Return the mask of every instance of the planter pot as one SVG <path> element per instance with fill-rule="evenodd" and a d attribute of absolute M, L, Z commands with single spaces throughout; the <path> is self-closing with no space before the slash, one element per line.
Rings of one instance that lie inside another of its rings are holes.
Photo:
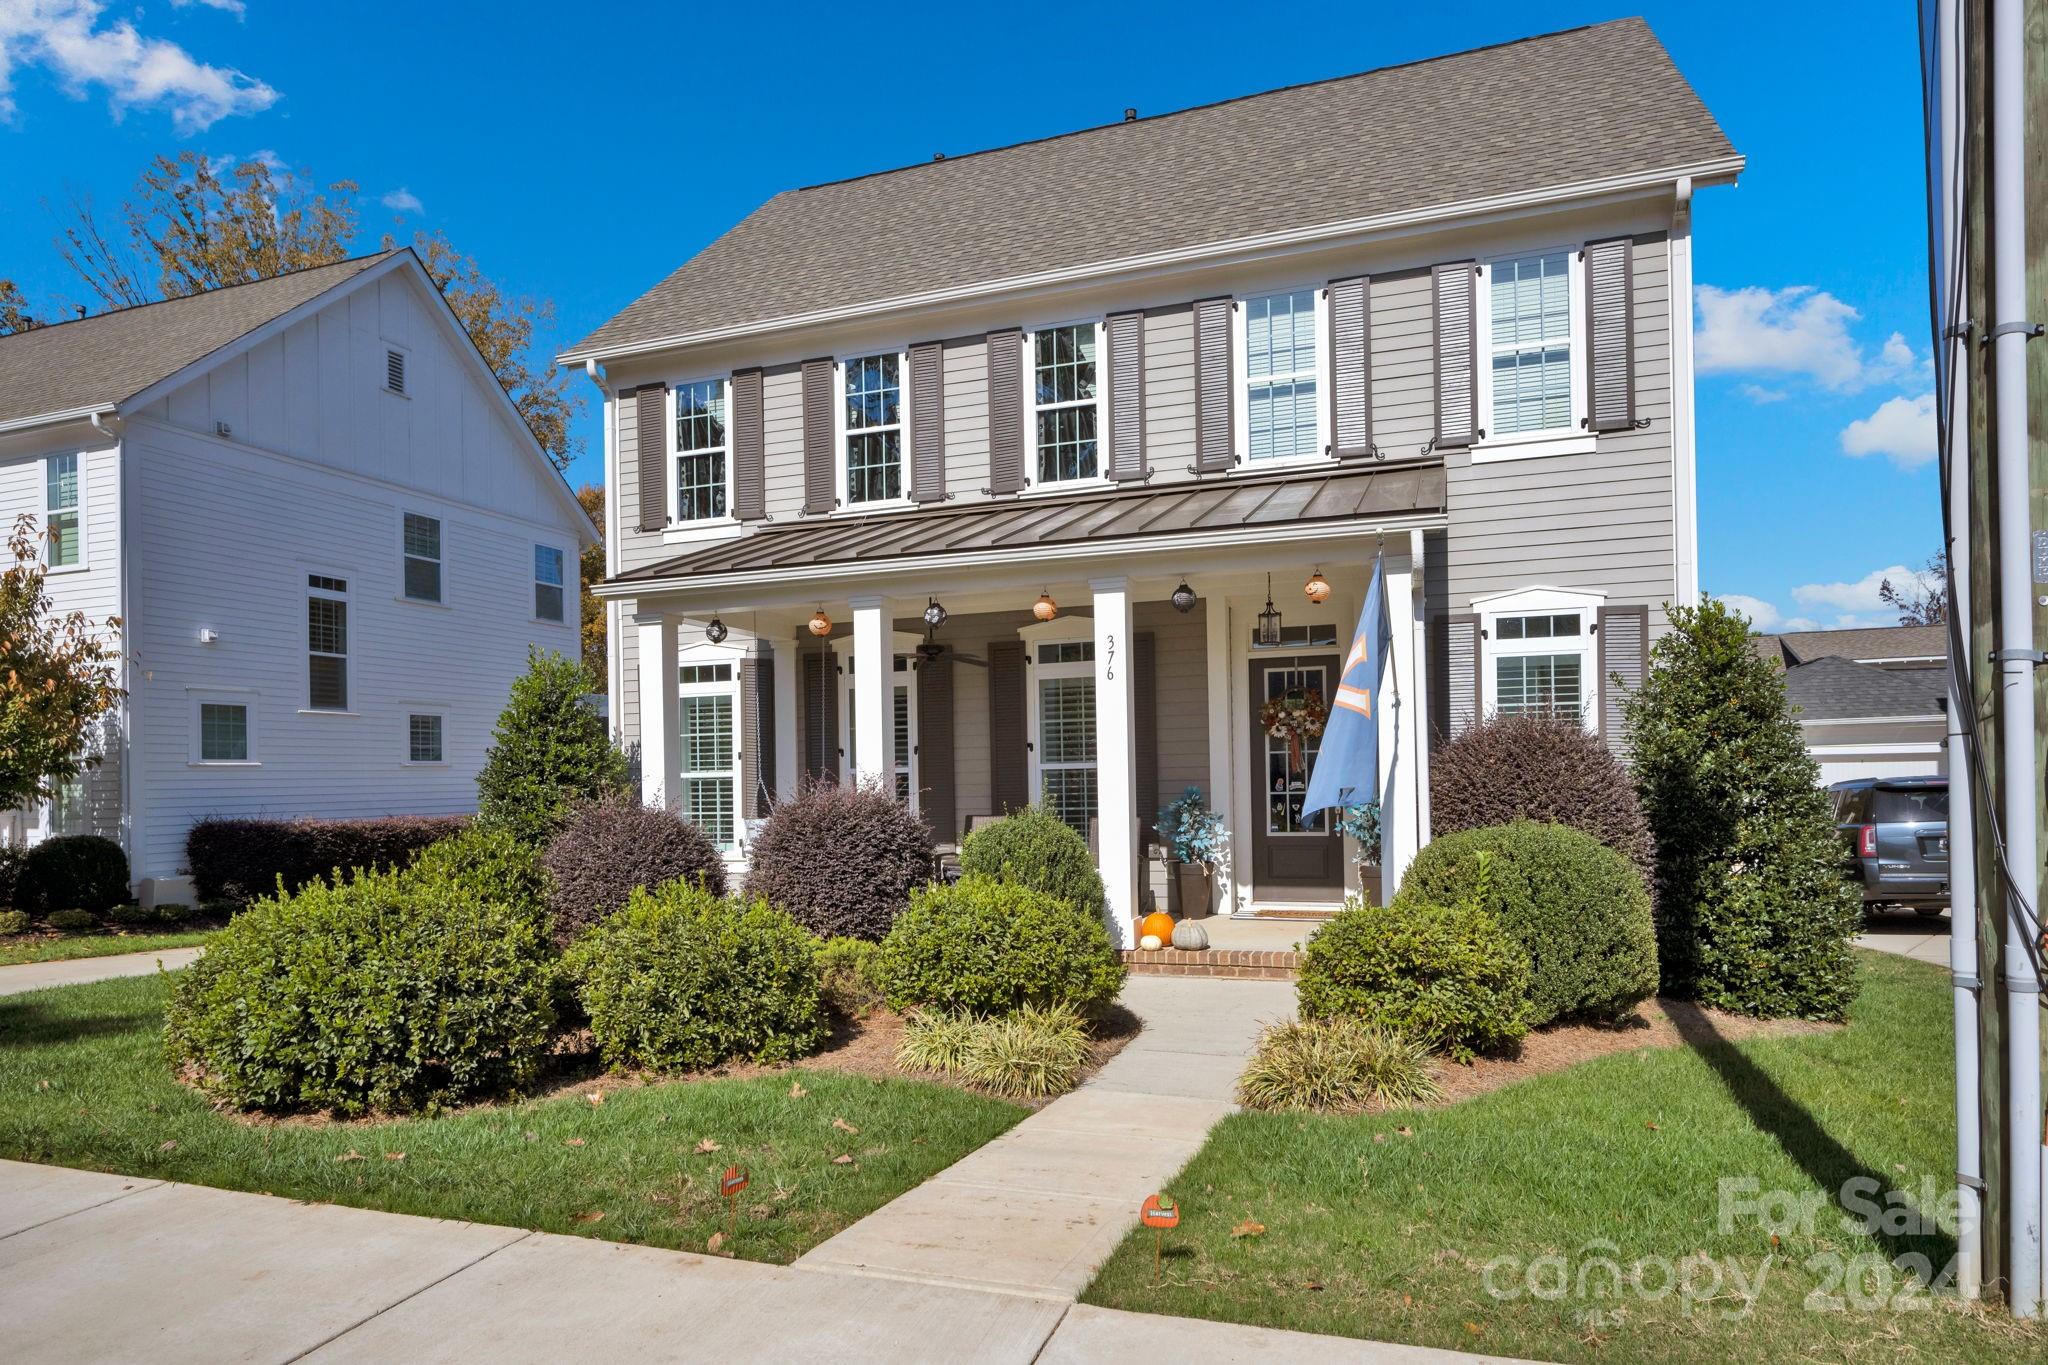
<path fill-rule="evenodd" d="M 1177 915 L 1187 919 L 1206 919 L 1211 913 L 1214 880 L 1212 871 L 1207 865 L 1198 863 L 1172 863 L 1171 867 Z"/>

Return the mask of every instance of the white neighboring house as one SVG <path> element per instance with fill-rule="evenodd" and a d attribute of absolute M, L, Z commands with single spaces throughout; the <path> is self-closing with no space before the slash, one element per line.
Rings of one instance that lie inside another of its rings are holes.
<path fill-rule="evenodd" d="M 1946 725 L 1947 631 L 1938 625 L 1798 632 L 1753 638 L 1760 655 L 1783 669 L 1788 698 L 1795 707 L 1808 750 L 1818 763 L 1823 785 L 1856 778 L 1946 774 Z"/>
<path fill-rule="evenodd" d="M 102 726 L 99 762 L 46 805 L 0 814 L 0 837 L 17 843 L 86 831 L 120 839 L 144 901 L 189 899 L 183 848 L 191 823 L 205 815 L 334 817 L 469 812 L 492 728 L 532 645 L 573 656 L 580 649 L 578 555 L 595 530 L 410 250 L 403 249 L 0 338 L 0 521 L 28 513 L 43 528 L 56 607 L 123 619 L 122 707 Z"/>

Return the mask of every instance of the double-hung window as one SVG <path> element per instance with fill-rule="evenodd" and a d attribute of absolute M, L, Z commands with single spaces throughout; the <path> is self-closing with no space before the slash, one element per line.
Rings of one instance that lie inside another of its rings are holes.
<path fill-rule="evenodd" d="M 890 655 L 892 677 L 890 706 L 891 724 L 890 780 L 897 799 L 914 811 L 918 808 L 915 774 L 916 729 L 915 676 L 909 655 L 898 653 Z M 845 745 L 841 763 L 842 777 L 849 782 L 856 778 L 858 681 L 851 639 L 835 642 L 840 680 L 840 713 L 845 719 Z"/>
<path fill-rule="evenodd" d="M 1245 447 L 1251 462 L 1313 456 L 1321 453 L 1318 371 L 1318 330 L 1316 290 L 1304 289 L 1248 298 L 1243 302 Z"/>
<path fill-rule="evenodd" d="M 559 622 L 564 621 L 564 552 L 558 547 L 536 544 L 534 548 L 534 615 L 542 621 Z"/>
<path fill-rule="evenodd" d="M 679 670 L 681 730 L 680 737 L 680 815 L 697 825 L 720 849 L 731 849 L 736 841 L 737 751 L 735 741 L 736 687 L 732 662 L 683 664 Z"/>
<path fill-rule="evenodd" d="M 403 596 L 409 600 L 432 603 L 442 602 L 442 522 L 437 518 L 409 512 L 403 518 Z"/>
<path fill-rule="evenodd" d="M 727 383 L 721 378 L 677 385 L 673 390 L 675 410 L 676 468 L 675 522 L 707 521 L 727 516 L 728 427 L 727 422 Z"/>
<path fill-rule="evenodd" d="M 1033 399 L 1037 482 L 1043 484 L 1096 478 L 1099 472 L 1098 435 L 1099 412 L 1097 351 L 1099 330 L 1094 322 L 1040 329 L 1034 335 L 1030 377 Z"/>
<path fill-rule="evenodd" d="M 1098 765 L 1094 647 L 1093 640 L 1066 640 L 1033 644 L 1032 752 L 1038 772 L 1039 798 L 1064 822 L 1086 838 L 1098 809 Z"/>
<path fill-rule="evenodd" d="M 903 456 L 902 354 L 886 353 L 847 360 L 843 365 L 845 486 L 847 505 L 897 501 L 904 497 Z"/>
<path fill-rule="evenodd" d="M 77 568 L 83 564 L 81 480 L 81 456 L 73 453 L 47 457 L 44 469 L 44 531 L 47 543 L 44 564 L 51 569 Z"/>
<path fill-rule="evenodd" d="M 347 711 L 348 707 L 348 585 L 345 579 L 314 573 L 307 578 L 307 632 L 309 663 L 308 710 Z"/>
<path fill-rule="evenodd" d="M 1485 266 L 1487 342 L 1482 359 L 1482 423 L 1490 439 L 1576 431 L 1573 345 L 1572 252 L 1560 249 L 1492 261 Z"/>
<path fill-rule="evenodd" d="M 1588 712 L 1588 688 L 1593 670 L 1591 640 L 1581 611 L 1564 611 L 1494 617 L 1486 650 L 1492 661 L 1494 711 L 1501 715 L 1567 716 L 1582 720 Z"/>
<path fill-rule="evenodd" d="M 444 762 L 444 716 L 439 713 L 409 713 L 407 720 L 407 762 L 414 764 L 439 764 Z"/>

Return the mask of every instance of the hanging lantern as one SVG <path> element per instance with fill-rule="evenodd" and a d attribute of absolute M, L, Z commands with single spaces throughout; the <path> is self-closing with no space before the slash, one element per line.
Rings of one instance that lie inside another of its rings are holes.
<path fill-rule="evenodd" d="M 1184 579 L 1172 593 L 1170 600 L 1176 611 L 1185 614 L 1191 611 L 1197 600 L 1196 593 Z"/>
<path fill-rule="evenodd" d="M 1255 639 L 1258 645 L 1265 647 L 1277 646 L 1281 640 L 1282 614 L 1274 605 L 1271 596 L 1270 572 L 1268 578 L 1268 593 L 1264 609 L 1257 615 Z"/>
<path fill-rule="evenodd" d="M 1332 592 L 1331 585 L 1317 567 L 1304 585 L 1305 595 L 1312 604 L 1320 605 L 1329 598 Z"/>
<path fill-rule="evenodd" d="M 829 634 L 832 628 L 832 621 L 821 608 L 814 613 L 808 624 L 808 629 L 813 636 L 823 637 Z"/>
<path fill-rule="evenodd" d="M 1042 622 L 1052 621 L 1058 614 L 1057 605 L 1047 592 L 1042 592 L 1033 607 L 1033 614 L 1036 619 Z"/>
<path fill-rule="evenodd" d="M 721 644 L 727 639 L 729 632 L 722 620 L 715 616 L 705 628 L 705 635 L 708 641 L 714 644 Z"/>
<path fill-rule="evenodd" d="M 928 598 L 928 604 L 923 613 L 922 618 L 927 626 L 935 630 L 944 624 L 948 617 L 946 609 L 934 598 Z"/>

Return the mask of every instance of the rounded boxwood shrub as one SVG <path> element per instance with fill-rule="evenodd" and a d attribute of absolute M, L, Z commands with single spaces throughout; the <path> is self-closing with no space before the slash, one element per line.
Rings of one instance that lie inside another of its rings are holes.
<path fill-rule="evenodd" d="M 1106 903 L 1105 888 L 1085 839 L 1048 809 L 1037 805 L 1019 810 L 968 834 L 961 848 L 960 864 L 963 875 L 978 874 L 1031 887 L 1065 900 L 1099 918 Z"/>
<path fill-rule="evenodd" d="M 1529 966 L 1526 954 L 1491 913 L 1473 906 L 1437 906 L 1415 903 L 1386 907 L 1353 902 L 1319 929 L 1303 948 L 1298 965 L 1298 1003 L 1302 1018 L 1352 1017 L 1402 1032 L 1461 1058 L 1511 1045 L 1526 1033 Z"/>
<path fill-rule="evenodd" d="M 425 847 L 399 876 L 408 887 L 451 885 L 485 901 L 518 911 L 544 927 L 548 912 L 549 881 L 538 850 L 501 829 L 473 826 Z"/>
<path fill-rule="evenodd" d="M 808 1053 L 826 1036 L 827 1023 L 821 995 L 817 940 L 786 914 L 760 902 L 745 904 L 678 881 L 651 891 L 635 890 L 625 908 L 588 929 L 564 958 L 605 1063 L 613 1069 L 691 1070 L 731 1060 L 783 1061 Z"/>
<path fill-rule="evenodd" d="M 455 879 L 360 874 L 337 888 L 317 882 L 290 896 L 260 900 L 231 920 L 196 965 L 176 977 L 166 1018 L 165 1047 L 170 1062 L 206 1093 L 241 1107 L 266 1110 L 331 1109 L 341 1114 L 429 1112 L 469 1099 L 518 1091 L 533 1083 L 555 1023 L 551 1002 L 555 959 L 536 914 L 467 889 Z"/>
<path fill-rule="evenodd" d="M 1608 1019 L 1624 1016 L 1657 990 L 1656 932 L 1648 895 L 1637 872 L 1619 853 L 1580 831 L 1557 824 L 1522 822 L 1444 835 L 1421 850 L 1403 876 L 1396 903 L 1474 904 L 1492 913 L 1521 945 L 1530 962 L 1530 1026 L 1577 1015 Z"/>
<path fill-rule="evenodd" d="M 542 860 L 551 881 L 550 903 L 557 942 L 567 945 L 593 924 L 624 906 L 635 889 L 653 889 L 675 881 L 687 881 L 721 897 L 728 890 L 724 859 L 705 831 L 670 811 L 631 800 L 612 800 L 582 805 L 569 816 L 563 828 L 548 842 Z"/>
<path fill-rule="evenodd" d="M 116 841 L 95 835 L 75 835 L 48 839 L 28 850 L 23 857 L 15 888 L 15 904 L 34 913 L 76 908 L 101 913 L 129 898 L 129 865 L 124 852 Z"/>
<path fill-rule="evenodd" d="M 920 889 L 881 945 L 881 973 L 893 1008 L 924 1007 L 981 1014 L 1006 1014 L 1027 1006 L 1069 1006 L 1086 1012 L 1108 1004 L 1121 989 L 1125 970 L 1100 916 L 1041 890 L 972 874 L 953 885 Z"/>
<path fill-rule="evenodd" d="M 825 1004 L 836 1014 L 847 1019 L 863 1019 L 886 1002 L 886 991 L 882 981 L 879 945 L 869 940 L 848 938 L 833 938 L 822 944 L 818 958 Z"/>
<path fill-rule="evenodd" d="M 24 911 L 16 909 L 0 910 L 0 936 L 17 935 L 26 932 L 30 925 L 30 916 Z"/>
<path fill-rule="evenodd" d="M 46 921 L 51 928 L 68 933 L 77 933 L 97 930 L 100 926 L 98 918 L 91 912 L 80 908 L 66 908 L 50 912 L 46 917 Z"/>
<path fill-rule="evenodd" d="M 748 900 L 766 900 L 821 937 L 881 939 L 909 901 L 911 891 L 931 877 L 933 846 L 929 828 L 880 783 L 810 782 L 793 797 L 776 805 L 749 849 L 749 869 L 743 893 Z"/>

